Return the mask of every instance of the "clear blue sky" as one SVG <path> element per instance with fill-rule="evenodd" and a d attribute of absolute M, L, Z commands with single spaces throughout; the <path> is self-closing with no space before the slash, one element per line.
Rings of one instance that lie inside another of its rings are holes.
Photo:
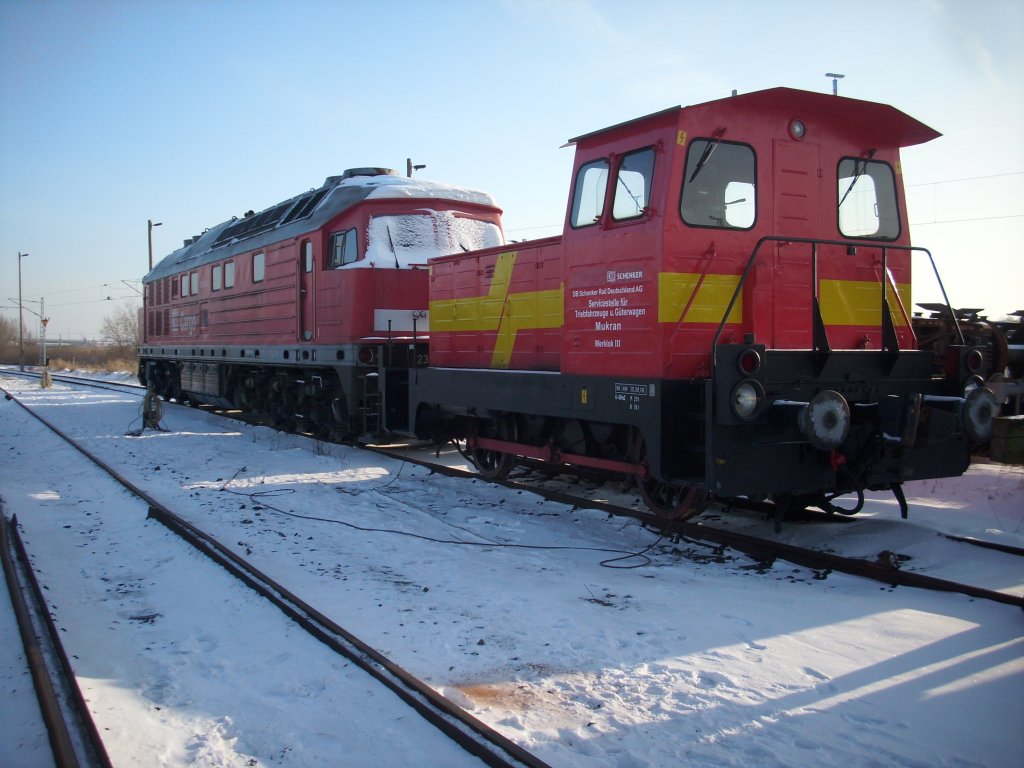
<path fill-rule="evenodd" d="M 487 190 L 502 204 L 511 238 L 551 235 L 560 228 L 568 189 L 572 150 L 558 147 L 573 136 L 660 109 L 778 85 L 828 92 L 827 72 L 842 72 L 841 95 L 890 103 L 943 132 L 944 138 L 904 151 L 913 239 L 933 250 L 955 305 L 985 307 L 997 316 L 1024 307 L 1024 6 L 1020 0 L 872 0 L 697 3 L 678 0 L 379 0 L 375 2 L 190 0 L 138 2 L 87 0 L 0 0 L 0 305 L 17 295 L 17 253 L 22 251 L 25 299 L 45 297 L 50 336 L 94 336 L 116 300 L 137 295 L 121 282 L 137 280 L 147 271 L 146 221 L 164 222 L 153 234 L 156 260 L 208 226 L 312 188 L 348 167 L 378 165 L 404 169 L 406 156 L 427 165 L 423 177 Z"/>

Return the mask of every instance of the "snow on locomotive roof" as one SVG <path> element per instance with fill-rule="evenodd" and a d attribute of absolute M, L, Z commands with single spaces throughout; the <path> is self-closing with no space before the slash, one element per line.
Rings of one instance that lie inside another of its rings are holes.
<path fill-rule="evenodd" d="M 494 199 L 489 193 L 442 183 L 426 181 L 398 176 L 389 176 L 367 177 L 353 177 L 347 181 L 354 186 L 364 183 L 373 188 L 367 198 L 435 198 L 455 200 L 493 207 L 497 207 Z"/>
<path fill-rule="evenodd" d="M 361 168 L 349 170 L 340 176 L 329 176 L 320 188 L 310 190 L 261 211 L 215 225 L 164 258 L 143 279 L 144 284 L 179 272 L 303 234 L 323 226 L 329 220 L 354 205 L 369 199 L 442 199 L 497 208 L 494 198 L 485 192 L 442 183 L 403 177 L 386 168 Z"/>

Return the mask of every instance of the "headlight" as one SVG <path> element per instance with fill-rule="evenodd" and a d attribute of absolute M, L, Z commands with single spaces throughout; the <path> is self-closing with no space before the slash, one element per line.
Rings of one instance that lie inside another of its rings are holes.
<path fill-rule="evenodd" d="M 761 363 L 761 357 L 757 350 L 753 349 L 746 349 L 737 357 L 737 368 L 742 375 L 748 376 L 752 376 L 760 369 Z"/>
<path fill-rule="evenodd" d="M 765 397 L 763 388 L 757 380 L 745 380 L 740 382 L 733 388 L 730 401 L 732 410 L 736 417 L 744 421 L 749 421 L 755 418 L 761 409 Z"/>

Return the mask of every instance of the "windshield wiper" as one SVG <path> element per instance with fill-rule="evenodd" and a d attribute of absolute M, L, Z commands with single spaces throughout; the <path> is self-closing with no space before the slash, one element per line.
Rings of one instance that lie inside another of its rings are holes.
<path fill-rule="evenodd" d="M 855 172 L 850 184 L 840 201 L 837 207 L 840 208 L 847 198 L 859 179 L 867 169 L 867 164 L 874 156 L 876 152 L 876 148 L 872 148 L 868 151 L 866 160 L 855 159 Z"/>
<path fill-rule="evenodd" d="M 712 140 L 705 149 L 698 161 L 695 168 L 688 181 L 691 184 L 703 168 L 720 142 L 722 133 Z"/>
<path fill-rule="evenodd" d="M 641 214 L 644 210 L 644 206 L 640 206 L 640 195 L 634 194 L 620 173 L 618 177 L 618 183 L 621 184 L 632 201 L 637 210 L 637 214 Z"/>
<path fill-rule="evenodd" d="M 394 243 L 391 231 L 390 224 L 386 224 L 386 230 L 388 237 L 388 241 L 391 249 L 395 257 L 395 265 L 396 269 L 400 269 L 400 264 L 398 255 L 397 250 Z"/>

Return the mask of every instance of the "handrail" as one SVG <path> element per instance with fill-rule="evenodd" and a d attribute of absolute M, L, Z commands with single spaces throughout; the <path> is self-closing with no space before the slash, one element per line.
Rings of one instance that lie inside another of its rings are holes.
<path fill-rule="evenodd" d="M 698 294 L 706 279 L 706 277 L 717 255 L 717 249 L 713 240 L 705 252 L 705 263 L 702 271 L 679 318 L 676 322 L 670 338 L 670 346 L 684 325 L 685 319 L 696 300 Z"/>
<path fill-rule="evenodd" d="M 908 327 L 912 327 L 911 319 L 899 293 L 894 277 L 890 269 L 886 269 L 883 275 L 883 279 L 887 278 L 893 290 L 894 296 L 899 307 L 902 318 L 904 322 Z"/>
<path fill-rule="evenodd" d="M 717 349 L 720 337 L 740 295 L 752 267 L 763 245 L 768 242 L 801 243 L 811 245 L 813 255 L 811 267 L 813 275 L 817 270 L 817 246 L 824 245 L 859 248 L 864 247 L 882 248 L 884 260 L 887 249 L 911 252 L 922 252 L 928 256 L 946 306 L 949 310 L 961 345 L 965 344 L 963 333 L 953 311 L 933 257 L 929 250 L 920 246 L 887 245 L 856 241 L 829 240 L 771 235 L 760 238 L 755 245 L 749 257 L 723 316 L 712 338 L 710 354 L 712 376 L 717 366 Z M 882 276 L 883 300 L 885 289 L 885 274 Z M 815 276 L 813 290 L 817 296 L 817 280 Z M 905 318 L 907 312 L 900 301 L 901 308 Z"/>
<path fill-rule="evenodd" d="M 680 328 L 693 305 L 711 267 L 717 254 L 717 249 L 713 241 L 705 253 L 705 265 L 696 283 L 676 325 L 676 331 Z"/>

